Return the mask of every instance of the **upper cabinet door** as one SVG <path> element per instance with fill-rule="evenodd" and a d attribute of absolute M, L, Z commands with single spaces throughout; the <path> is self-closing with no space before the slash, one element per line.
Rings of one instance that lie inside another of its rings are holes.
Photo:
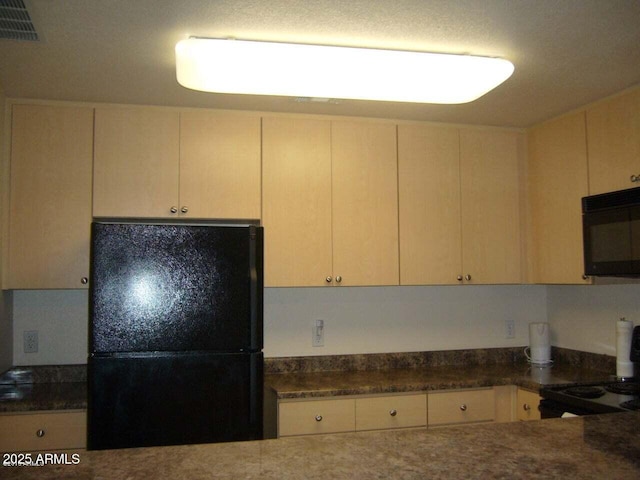
<path fill-rule="evenodd" d="M 89 273 L 89 248 L 91 213 L 91 185 L 93 142 L 93 108 L 26 105 L 14 105 L 12 113 L 10 209 L 9 218 L 9 264 L 8 284 L 5 288 L 14 289 L 87 288 L 86 279 Z"/>
<path fill-rule="evenodd" d="M 520 230 L 519 143 L 521 135 L 513 132 L 478 129 L 461 129 L 460 134 L 463 250 L 463 274 L 467 283 L 521 283 L 522 267 Z"/>
<path fill-rule="evenodd" d="M 178 188 L 179 162 L 179 115 L 177 111 L 150 108 L 97 108 L 95 114 L 95 131 L 93 215 L 97 217 L 143 217 L 160 218 L 177 216 L 179 204 Z"/>
<path fill-rule="evenodd" d="M 180 213 L 192 218 L 240 219 L 260 219 L 261 209 L 260 116 L 254 116 L 202 111 L 193 111 L 180 113 Z"/>
<path fill-rule="evenodd" d="M 588 178 L 585 121 L 585 112 L 580 112 L 533 127 L 528 133 L 528 184 L 531 226 L 531 255 L 529 268 L 531 273 L 531 282 L 550 284 L 573 284 L 586 283 L 584 276 L 582 229 L 581 198 L 588 194 Z"/>
<path fill-rule="evenodd" d="M 459 134 L 457 128 L 420 125 L 398 125 L 399 212 L 400 232 L 400 281 L 401 285 L 424 284 L 457 284 L 462 271 L 460 206 L 460 181 Z"/>
<path fill-rule="evenodd" d="M 597 194 L 640 186 L 640 138 L 640 88 L 631 92 L 600 103 L 587 110 L 587 127 L 589 178 L 589 195 Z"/>
<path fill-rule="evenodd" d="M 265 286 L 275 287 L 290 286 L 313 286 L 332 285 L 325 280 L 332 277 L 331 182 L 331 130 L 330 121 L 298 118 L 269 117 L 263 119 L 263 211 L 262 220 L 265 230 Z"/>
<path fill-rule="evenodd" d="M 396 126 L 387 123 L 335 121 L 332 125 L 333 244 L 334 280 L 341 285 L 397 285 L 399 281 L 397 165 Z"/>

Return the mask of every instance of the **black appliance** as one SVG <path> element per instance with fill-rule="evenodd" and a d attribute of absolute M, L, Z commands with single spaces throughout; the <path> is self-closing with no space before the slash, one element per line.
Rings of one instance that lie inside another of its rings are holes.
<path fill-rule="evenodd" d="M 640 277 L 640 187 L 587 197 L 582 198 L 584 256 L 585 274 L 592 276 L 609 276 Z"/>
<path fill-rule="evenodd" d="M 564 413 L 568 413 L 581 416 L 585 415 L 640 410 L 640 383 L 634 382 L 621 382 L 613 381 L 593 384 L 547 387 L 541 389 L 540 394 L 542 398 L 539 407 L 542 418 L 561 417 Z"/>
<path fill-rule="evenodd" d="M 88 449 L 102 449 L 262 439 L 263 433 L 263 298 L 263 230 L 255 226 L 222 226 L 93 222 L 92 229 L 90 287 L 90 316 L 88 370 Z"/>
<path fill-rule="evenodd" d="M 542 418 L 560 417 L 565 413 L 570 413 L 576 415 L 583 415 L 640 410 L 640 380 L 637 376 L 627 381 L 614 380 L 606 382 L 578 385 L 545 387 L 540 390 L 541 401 L 539 407 Z M 630 361 L 638 363 L 640 359 L 640 326 L 636 326 L 633 330 L 630 353 Z"/>

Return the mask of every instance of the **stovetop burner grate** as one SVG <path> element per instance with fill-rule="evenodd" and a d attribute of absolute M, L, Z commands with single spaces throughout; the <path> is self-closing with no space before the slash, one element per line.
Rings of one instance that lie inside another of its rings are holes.
<path fill-rule="evenodd" d="M 627 401 L 620 404 L 621 407 L 630 410 L 640 410 L 640 399 L 632 399 L 634 400 Z"/>
<path fill-rule="evenodd" d="M 606 390 L 612 393 L 630 395 L 636 395 L 640 394 L 640 383 L 631 383 L 620 382 L 616 383 L 610 384 L 604 387 Z"/>
<path fill-rule="evenodd" d="M 593 399 L 601 397 L 606 394 L 605 390 L 600 387 L 594 386 L 577 386 L 575 387 L 571 387 L 564 390 L 564 393 L 575 397 Z"/>

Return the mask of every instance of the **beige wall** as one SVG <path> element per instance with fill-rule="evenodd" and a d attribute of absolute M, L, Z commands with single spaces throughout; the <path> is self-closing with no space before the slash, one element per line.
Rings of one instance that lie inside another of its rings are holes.
<path fill-rule="evenodd" d="M 11 300 L 11 292 L 3 292 L 0 296 L 0 374 L 12 366 L 13 356 L 13 339 L 12 324 L 10 312 Z M 6 115 L 5 102 L 6 98 L 0 86 L 0 159 L 3 159 L 8 150 L 7 143 L 7 137 L 5 134 L 5 113 Z M 6 161 L 0 161 L 0 217 L 5 213 L 3 202 L 8 184 Z M 1 279 L 4 266 L 2 263 L 2 255 L 0 255 L 0 277 Z M 3 243 L 3 239 L 0 235 L 0 251 L 2 251 Z M 5 224 L 1 220 L 0 225 Z"/>
<path fill-rule="evenodd" d="M 615 330 L 617 319 L 624 317 L 636 325 L 640 325 L 640 284 L 629 284 L 625 285 L 565 286 L 547 286 L 547 308 L 551 331 L 551 340 L 553 345 L 565 348 L 615 356 L 616 352 Z"/>
<path fill-rule="evenodd" d="M 444 287 L 285 288 L 265 290 L 264 351 L 266 357 L 368 353 L 522 346 L 528 342 L 528 323 L 546 319 L 546 299 L 544 286 L 450 286 Z M 87 292 L 83 290 L 52 290 L 48 291 L 14 291 L 14 364 L 21 365 L 86 363 L 87 351 Z M 39 330 L 39 353 L 23 354 L 22 335 L 25 330 Z M 325 347 L 311 347 L 312 326 L 315 319 L 325 319 Z M 512 339 L 505 339 L 505 319 L 514 319 L 517 335 Z"/>
<path fill-rule="evenodd" d="M 561 347 L 615 356 L 615 321 L 622 316 L 640 326 L 640 285 L 556 286 L 515 286 L 382 287 L 350 288 L 271 288 L 265 290 L 265 357 L 442 350 L 523 346 L 528 344 L 528 322 L 550 321 L 552 344 Z M 14 365 L 61 364 L 86 363 L 88 329 L 87 324 L 88 300 L 86 290 L 52 290 L 48 291 L 13 291 L 14 319 Z M 39 330 L 39 352 L 34 354 L 22 353 L 23 330 Z M 325 319 L 325 347 L 311 347 L 312 326 L 316 319 Z M 514 339 L 505 339 L 505 319 L 514 319 L 516 334 Z"/>

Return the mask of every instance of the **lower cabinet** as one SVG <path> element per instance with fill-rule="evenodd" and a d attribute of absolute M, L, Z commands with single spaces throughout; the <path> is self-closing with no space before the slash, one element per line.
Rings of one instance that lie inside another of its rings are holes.
<path fill-rule="evenodd" d="M 314 434 L 435 426 L 469 423 L 487 422 L 496 420 L 496 396 L 493 388 L 477 389 L 408 394 L 375 395 L 365 395 L 336 399 L 319 399 L 281 400 L 278 404 L 278 437 Z"/>
<path fill-rule="evenodd" d="M 538 420 L 542 418 L 538 408 L 541 398 L 537 392 L 533 392 L 519 388 L 517 392 L 516 411 L 517 419 L 521 421 L 534 420 Z"/>
<path fill-rule="evenodd" d="M 494 421 L 495 417 L 495 397 L 493 388 L 476 390 L 457 390 L 444 392 L 428 393 L 428 425 L 433 426 Z"/>
<path fill-rule="evenodd" d="M 427 421 L 427 408 L 426 393 L 408 395 L 398 394 L 394 395 L 353 397 L 341 399 L 323 400 L 306 400 L 280 401 L 278 407 L 279 421 L 278 436 L 282 437 L 286 436 L 386 429 L 403 428 L 425 426 Z"/>
<path fill-rule="evenodd" d="M 356 431 L 369 430 L 403 428 L 425 426 L 427 423 L 427 409 L 426 394 L 418 394 L 414 395 L 399 395 L 364 398 L 359 398 L 355 400 L 356 421 Z"/>
<path fill-rule="evenodd" d="M 0 436 L 0 451 L 4 452 L 39 451 L 45 450 L 74 449 L 86 448 L 86 411 L 67 411 L 61 412 L 50 412 L 4 414 L 0 415 L 0 432 L 6 432 Z"/>
<path fill-rule="evenodd" d="M 355 431 L 355 401 L 352 397 L 348 399 L 326 400 L 312 400 L 284 402 L 279 402 L 278 409 L 278 437 L 288 436 Z"/>

